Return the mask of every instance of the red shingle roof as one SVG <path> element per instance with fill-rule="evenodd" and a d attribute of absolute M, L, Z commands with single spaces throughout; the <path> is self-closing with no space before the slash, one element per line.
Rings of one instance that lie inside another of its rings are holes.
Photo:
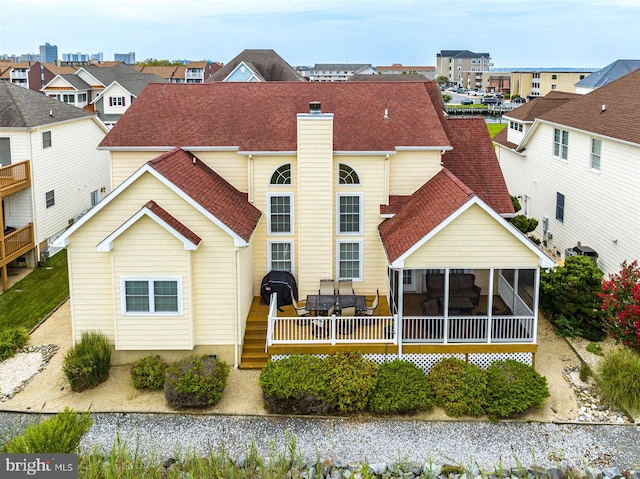
<path fill-rule="evenodd" d="M 514 212 L 509 193 L 490 137 L 484 120 L 472 118 L 473 119 L 448 119 L 443 122 L 445 129 L 452 145 L 453 149 L 444 153 L 443 158 L 443 164 L 461 181 L 494 210 L 500 214 L 509 214 Z"/>
<path fill-rule="evenodd" d="M 239 191 L 192 154 L 177 148 L 152 160 L 148 164 L 214 216 L 244 240 L 249 240 L 261 216 L 261 211 L 248 202 L 247 194 Z"/>
<path fill-rule="evenodd" d="M 467 202 L 475 194 L 447 169 L 443 168 L 440 172 L 416 191 L 395 216 L 382 222 L 378 227 L 381 239 L 386 250 L 389 261 L 393 262 L 444 221 L 453 213 Z"/>
<path fill-rule="evenodd" d="M 156 203 L 155 201 L 151 200 L 144 205 L 146 207 L 164 221 L 175 230 L 195 245 L 199 245 L 201 241 L 200 237 Z"/>
<path fill-rule="evenodd" d="M 235 83 L 216 82 L 207 84 L 149 84 L 100 144 L 101 147 L 190 146 L 236 146 L 245 151 L 295 151 L 297 147 L 297 113 L 309 113 L 309 102 L 321 101 L 322 112 L 334 114 L 334 151 L 387 151 L 399 146 L 450 146 L 430 95 L 441 95 L 435 82 L 342 82 L 338 83 L 288 82 Z M 390 118 L 383 118 L 386 109 Z"/>
<path fill-rule="evenodd" d="M 537 118 L 558 107 L 577 98 L 583 97 L 582 95 L 564 92 L 552 91 L 543 97 L 534 99 L 504 115 L 507 118 L 512 118 L 517 120 L 533 122 Z"/>

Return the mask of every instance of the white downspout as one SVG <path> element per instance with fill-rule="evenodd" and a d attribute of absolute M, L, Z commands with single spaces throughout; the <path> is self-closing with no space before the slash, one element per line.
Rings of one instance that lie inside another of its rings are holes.
<path fill-rule="evenodd" d="M 240 326 L 238 302 L 239 302 L 239 276 L 240 278 L 239 269 L 239 254 L 240 250 L 236 249 L 235 253 L 234 284 L 234 319 L 235 323 L 234 354 L 234 369 L 238 369 L 240 364 L 239 349 Z"/>
<path fill-rule="evenodd" d="M 253 159 L 251 153 L 248 156 L 248 200 L 250 203 L 254 203 L 254 176 L 253 178 L 254 168 Z"/>
<path fill-rule="evenodd" d="M 389 159 L 389 154 L 386 154 L 384 166 L 385 171 L 384 172 L 385 179 L 384 182 L 384 203 L 385 205 L 389 205 L 389 197 L 390 193 L 389 188 L 389 176 L 390 172 Z"/>

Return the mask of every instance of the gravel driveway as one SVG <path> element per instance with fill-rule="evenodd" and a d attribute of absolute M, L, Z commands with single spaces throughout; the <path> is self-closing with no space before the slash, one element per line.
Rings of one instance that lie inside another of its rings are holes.
<path fill-rule="evenodd" d="M 575 468 L 616 466 L 622 469 L 636 468 L 640 457 L 640 428 L 636 425 L 604 425 L 503 422 L 498 423 L 478 422 L 387 420 L 364 420 L 247 416 L 106 413 L 93 415 L 94 424 L 80 445 L 84 450 L 99 449 L 107 451 L 113 446 L 116 435 L 133 449 L 136 445 L 143 454 L 155 454 L 162 458 L 175 457 L 177 451 L 193 451 L 205 455 L 209 449 L 219 450 L 223 447 L 234 457 L 247 450 L 252 441 L 262 456 L 267 457 L 271 451 L 285 453 L 288 435 L 295 437 L 300 455 L 309 460 L 318 458 L 354 462 L 392 462 L 409 461 L 420 463 L 474 465 L 487 469 L 520 465 L 548 467 L 558 466 Z M 25 422 L 35 420 L 38 416 L 15 413 L 0 413 L 0 435 L 22 428 Z"/>

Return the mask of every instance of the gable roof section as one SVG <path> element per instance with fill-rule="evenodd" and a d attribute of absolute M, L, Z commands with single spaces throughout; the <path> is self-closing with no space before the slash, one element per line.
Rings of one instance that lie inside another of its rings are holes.
<path fill-rule="evenodd" d="M 260 210 L 248 202 L 248 195 L 239 191 L 193 155 L 180 149 L 176 149 L 149 162 L 148 164 L 193 200 L 199 204 L 244 240 L 248 242 L 261 216 Z"/>
<path fill-rule="evenodd" d="M 114 241 L 132 226 L 141 218 L 146 216 L 150 218 L 166 230 L 183 244 L 185 250 L 196 250 L 201 242 L 201 238 L 161 207 L 156 202 L 152 200 L 145 204 L 142 208 L 118 228 L 97 245 L 97 251 L 102 252 L 107 252 L 112 250 Z"/>
<path fill-rule="evenodd" d="M 552 110 L 561 106 L 568 102 L 583 96 L 579 94 L 556 91 L 552 91 L 543 97 L 535 98 L 515 109 L 503 115 L 505 118 L 517 120 L 525 122 L 531 122 Z"/>
<path fill-rule="evenodd" d="M 174 149 L 148 162 L 118 186 L 106 197 L 62 234 L 54 243 L 58 248 L 69 245 L 69 237 L 145 173 L 149 173 L 164 184 L 233 238 L 236 246 L 247 246 L 261 216 L 261 211 L 247 201 L 247 194 L 236 189 L 192 154 L 175 147 Z"/>
<path fill-rule="evenodd" d="M 575 87 L 590 88 L 598 88 L 607 84 L 639 68 L 640 68 L 640 60 L 617 60 L 612 63 L 597 71 L 590 74 L 575 84 Z"/>
<path fill-rule="evenodd" d="M 470 118 L 468 119 L 448 119 L 443 122 L 446 131 L 453 148 L 442 155 L 443 165 L 489 206 L 499 214 L 513 214 L 513 205 L 490 137 L 484 119 Z"/>
<path fill-rule="evenodd" d="M 638 87 L 640 83 L 640 68 L 626 75 L 541 116 L 540 120 L 636 144 L 640 144 L 640 123 L 638 119 L 638 111 L 640 111 L 640 95 L 638 95 Z"/>
<path fill-rule="evenodd" d="M 448 170 L 444 168 L 420 188 L 404 204 L 393 217 L 385 220 L 378 227 L 380 236 L 388 257 L 389 263 L 393 262 L 417 243 L 467 202 L 475 194 Z"/>
<path fill-rule="evenodd" d="M 323 112 L 334 112 L 334 151 L 392 151 L 399 146 L 447 149 L 450 144 L 441 123 L 439 112 L 431 99 L 430 90 L 435 89 L 434 95 L 440 94 L 435 82 L 263 82 L 257 83 L 216 82 L 205 84 L 150 84 L 132 105 L 100 144 L 104 148 L 127 148 L 181 146 L 186 148 L 235 147 L 248 152 L 268 151 L 289 152 L 297 150 L 297 113 L 309 113 L 309 102 L 319 101 Z M 388 110 L 388 118 L 384 118 L 384 109 Z"/>
<path fill-rule="evenodd" d="M 245 49 L 239 54 L 215 73 L 206 82 L 215 82 L 224 81 L 238 66 L 243 61 L 257 76 L 261 76 L 266 81 L 304 81 L 304 79 L 279 55 L 272 49 Z"/>
<path fill-rule="evenodd" d="M 40 93 L 13 84 L 9 82 L 0 82 L 0 127 L 27 128 L 46 125 L 79 118 L 96 116 L 92 113 L 49 97 Z"/>
<path fill-rule="evenodd" d="M 111 67 L 95 66 L 88 66 L 83 69 L 95 78 L 105 87 L 110 85 L 115 82 L 119 83 L 120 85 L 135 96 L 139 95 L 147 85 L 154 82 L 159 83 L 164 83 L 168 81 L 154 73 L 142 73 L 127 65 L 120 63 Z"/>
<path fill-rule="evenodd" d="M 49 86 L 57 79 L 61 79 L 68 84 L 72 88 L 75 90 L 88 90 L 92 87 L 81 78 L 74 74 L 65 73 L 58 75 L 51 80 L 41 91 L 55 91 L 60 89 L 54 86 Z"/>

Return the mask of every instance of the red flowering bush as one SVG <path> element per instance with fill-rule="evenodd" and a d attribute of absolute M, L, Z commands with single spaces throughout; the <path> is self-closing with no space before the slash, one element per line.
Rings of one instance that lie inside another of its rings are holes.
<path fill-rule="evenodd" d="M 640 351 L 640 268 L 637 261 L 627 264 L 625 260 L 619 273 L 611 275 L 609 280 L 603 281 L 603 292 L 599 295 L 602 300 L 602 309 L 606 315 L 607 331 L 616 341 Z"/>

